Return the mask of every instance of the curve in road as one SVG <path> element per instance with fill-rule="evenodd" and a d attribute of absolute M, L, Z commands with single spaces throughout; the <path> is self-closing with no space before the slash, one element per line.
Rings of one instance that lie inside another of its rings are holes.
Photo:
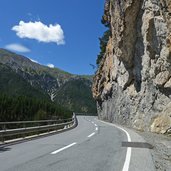
<path fill-rule="evenodd" d="M 42 138 L 31 141 L 21 143 L 21 144 L 12 145 L 2 149 L 0 149 L 0 170 L 3 171 L 60 171 L 129 171 L 137 171 L 141 170 L 146 171 L 153 171 L 154 167 L 151 155 L 149 149 L 125 147 L 122 147 L 122 141 L 139 141 L 144 142 L 143 138 L 138 135 L 134 131 L 119 127 L 115 125 L 99 121 L 97 118 L 89 116 L 78 116 L 78 125 L 76 128 L 69 131 L 47 137 Z"/>

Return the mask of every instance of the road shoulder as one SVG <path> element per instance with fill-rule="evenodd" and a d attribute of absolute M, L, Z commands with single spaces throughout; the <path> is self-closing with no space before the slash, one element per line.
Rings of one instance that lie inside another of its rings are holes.
<path fill-rule="evenodd" d="M 145 171 L 153 171 L 155 170 L 154 163 L 152 157 L 151 149 L 144 147 L 139 148 L 137 147 L 132 147 L 131 158 L 129 169 L 129 170 L 134 171 L 142 170 Z M 105 122 L 105 123 L 115 127 L 116 128 L 120 127 L 121 129 L 119 130 L 123 129 L 128 132 L 131 138 L 131 142 L 136 143 L 142 144 L 146 143 L 145 139 L 140 135 L 133 130 L 116 124 Z M 129 143 L 128 146 L 122 148 L 129 148 Z M 104 122 L 103 120 L 102 122 Z M 127 143 L 126 141 L 125 143 Z"/>
<path fill-rule="evenodd" d="M 147 132 L 141 132 L 137 131 L 137 133 L 141 135 L 146 141 L 154 146 L 153 150 L 151 151 L 153 160 L 155 165 L 156 170 L 159 171 L 170 171 L 171 169 L 171 137 L 169 136 L 158 134 Z"/>

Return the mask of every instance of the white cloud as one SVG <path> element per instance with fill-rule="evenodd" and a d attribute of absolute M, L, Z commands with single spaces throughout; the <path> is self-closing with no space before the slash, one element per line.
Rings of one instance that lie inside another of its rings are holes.
<path fill-rule="evenodd" d="M 12 30 L 16 32 L 17 36 L 21 38 L 26 38 L 38 40 L 40 42 L 50 43 L 51 42 L 57 43 L 57 45 L 64 44 L 65 44 L 64 37 L 64 33 L 60 25 L 58 24 L 53 25 L 51 24 L 48 26 L 44 24 L 40 21 L 31 22 L 31 21 L 27 23 L 23 21 L 20 21 L 18 25 L 12 27 Z"/>
<path fill-rule="evenodd" d="M 52 64 L 48 64 L 46 65 L 50 68 L 54 68 L 55 66 Z"/>
<path fill-rule="evenodd" d="M 24 53 L 29 52 L 31 52 L 29 51 L 31 50 L 26 47 L 20 44 L 15 43 L 13 44 L 9 44 L 5 46 L 6 49 L 18 52 L 26 52 Z"/>
<path fill-rule="evenodd" d="M 36 63 L 40 63 L 39 62 L 33 59 L 29 58 L 32 62 Z"/>

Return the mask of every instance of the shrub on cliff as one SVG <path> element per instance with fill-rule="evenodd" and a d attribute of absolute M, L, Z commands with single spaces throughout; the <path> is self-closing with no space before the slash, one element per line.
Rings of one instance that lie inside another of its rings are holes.
<path fill-rule="evenodd" d="M 100 52 L 98 56 L 97 57 L 96 64 L 99 65 L 105 53 L 107 44 L 109 40 L 109 38 L 111 35 L 110 20 L 111 17 L 110 16 L 109 9 L 110 5 L 110 1 L 108 0 L 106 0 L 104 10 L 104 15 L 102 17 L 101 23 L 107 28 L 107 32 L 106 30 L 101 38 L 99 38 L 100 44 Z"/>
<path fill-rule="evenodd" d="M 109 28 L 108 30 L 104 32 L 103 36 L 100 38 L 99 37 L 100 45 L 100 52 L 98 56 L 97 57 L 96 64 L 99 65 L 105 53 L 107 44 L 109 40 L 109 38 L 111 34 L 111 30 Z"/>

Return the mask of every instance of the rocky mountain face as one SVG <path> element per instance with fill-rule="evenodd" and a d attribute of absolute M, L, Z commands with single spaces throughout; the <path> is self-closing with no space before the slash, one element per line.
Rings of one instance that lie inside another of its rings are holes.
<path fill-rule="evenodd" d="M 13 71 L 12 69 L 7 66 L 0 63 L 0 97 L 3 94 L 7 94 L 11 96 L 12 97 L 16 95 L 20 96 L 22 95 L 39 99 L 49 99 L 49 96 L 40 89 L 37 89 L 33 87 L 23 78 L 19 75 L 14 72 Z"/>
<path fill-rule="evenodd" d="M 19 94 L 23 94 L 27 96 L 44 97 L 48 98 L 55 103 L 59 104 L 74 111 L 83 112 L 94 112 L 96 111 L 95 107 L 95 103 L 92 97 L 91 90 L 92 80 L 92 76 L 84 76 L 74 75 L 61 70 L 57 68 L 50 68 L 31 61 L 30 59 L 20 55 L 11 52 L 4 49 L 0 49 L 0 92 L 7 93 L 12 95 Z M 85 101 L 84 106 L 80 107 L 80 99 L 73 100 L 71 93 L 73 96 L 73 91 L 70 87 L 72 87 L 72 83 L 79 82 L 81 79 L 81 85 L 77 86 L 78 93 L 85 92 L 80 97 L 82 101 Z M 64 87 L 71 82 L 69 88 L 64 90 Z M 83 89 L 78 88 L 82 85 L 85 85 Z M 86 91 L 84 90 L 86 86 Z M 69 92 L 67 90 L 70 88 Z M 86 97 L 88 93 L 88 98 Z M 26 90 L 24 93 L 24 89 Z"/>
<path fill-rule="evenodd" d="M 94 78 L 93 89 L 93 95 L 97 102 L 98 113 L 100 118 L 114 122 L 130 126 L 139 130 L 145 130 L 160 133 L 164 133 L 171 125 L 171 0 L 106 0 L 105 13 L 106 18 L 110 23 L 110 27 L 112 35 L 109 39 L 105 54 L 99 66 L 99 68 Z"/>
<path fill-rule="evenodd" d="M 37 63 L 33 62 L 28 58 L 18 55 L 9 51 L 2 49 L 0 49 L 0 63 L 1 63 L 9 67 L 28 82 L 34 87 L 41 89 L 45 92 L 48 93 L 52 100 L 55 100 L 53 99 L 55 96 L 55 91 L 68 80 L 74 77 L 75 78 L 74 76 L 70 74 L 60 70 L 56 68 L 54 69 L 49 68 L 45 66 L 43 66 Z"/>

